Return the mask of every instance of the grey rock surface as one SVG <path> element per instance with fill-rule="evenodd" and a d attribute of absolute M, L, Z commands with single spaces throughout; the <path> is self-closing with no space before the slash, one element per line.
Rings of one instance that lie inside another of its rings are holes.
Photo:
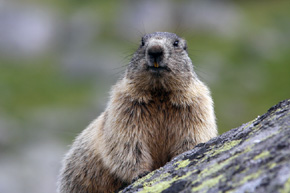
<path fill-rule="evenodd" d="M 237 128 L 231 130 L 205 143 L 199 144 L 193 149 L 178 156 L 161 168 L 152 172 L 146 176 L 138 180 L 121 191 L 122 193 L 137 192 L 160 192 L 164 193 L 175 192 L 207 192 L 211 193 L 226 192 L 235 192 L 240 193 L 245 192 L 268 193 L 274 193 L 279 192 L 283 193 L 290 192 L 290 98 L 270 108 L 267 113 Z"/>

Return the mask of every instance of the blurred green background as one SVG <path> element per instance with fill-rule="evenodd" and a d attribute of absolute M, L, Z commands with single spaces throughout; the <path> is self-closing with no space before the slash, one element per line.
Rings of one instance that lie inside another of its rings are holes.
<path fill-rule="evenodd" d="M 76 135 L 103 111 L 108 100 L 110 88 L 124 72 L 131 55 L 138 46 L 143 34 L 156 31 L 168 31 L 176 33 L 188 41 L 189 53 L 199 77 L 211 88 L 220 134 L 262 115 L 267 109 L 290 96 L 290 1 L 130 1 L 64 0 L 60 1 L 52 0 L 1 1 L 0 13 L 0 192 L 11 193 L 55 193 L 56 181 L 61 159 Z"/>

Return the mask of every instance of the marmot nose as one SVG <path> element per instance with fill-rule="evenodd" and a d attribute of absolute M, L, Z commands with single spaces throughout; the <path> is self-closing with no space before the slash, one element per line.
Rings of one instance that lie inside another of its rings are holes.
<path fill-rule="evenodd" d="M 162 47 L 158 45 L 153 45 L 155 46 L 151 46 L 148 50 L 148 54 L 151 60 L 153 60 L 153 62 L 160 62 L 162 59 L 163 53 L 163 49 Z"/>

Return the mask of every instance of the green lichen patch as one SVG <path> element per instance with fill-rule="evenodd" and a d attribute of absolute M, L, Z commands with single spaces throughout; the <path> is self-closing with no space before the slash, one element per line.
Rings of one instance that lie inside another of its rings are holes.
<path fill-rule="evenodd" d="M 134 187 L 138 186 L 138 185 L 143 183 L 148 180 L 153 176 L 156 171 L 154 171 L 141 178 L 136 181 L 133 185 Z"/>
<path fill-rule="evenodd" d="M 273 162 L 275 163 L 270 163 L 268 166 L 269 169 L 272 169 L 277 166 L 277 163 Z"/>
<path fill-rule="evenodd" d="M 242 185 L 243 184 L 244 184 L 249 181 L 252 180 L 256 179 L 257 178 L 261 175 L 261 171 L 260 171 L 246 175 L 241 181 L 240 180 L 238 184 Z"/>
<path fill-rule="evenodd" d="M 186 160 L 181 160 L 176 162 L 174 165 L 178 166 L 177 167 L 176 169 L 178 170 L 178 169 L 186 167 L 190 162 L 187 158 Z"/>
<path fill-rule="evenodd" d="M 161 192 L 166 189 L 170 187 L 173 182 L 185 179 L 193 173 L 196 171 L 194 170 L 192 171 L 188 171 L 185 175 L 178 177 L 176 176 L 172 178 L 165 181 L 161 181 L 165 179 L 164 178 L 169 176 L 169 174 L 167 174 L 164 176 L 160 176 L 153 180 L 154 181 L 149 182 L 145 182 L 144 185 L 143 190 L 139 192 L 144 193 L 150 193 L 148 192 L 156 193 L 154 192 L 158 193 Z"/>
<path fill-rule="evenodd" d="M 270 154 L 270 152 L 268 151 L 263 151 L 263 152 L 255 156 L 253 159 L 254 160 L 262 159 L 269 156 Z"/>
<path fill-rule="evenodd" d="M 214 186 L 215 185 L 217 185 L 222 178 L 224 176 L 220 175 L 218 176 L 217 176 L 213 178 L 203 181 L 201 184 L 197 186 L 192 188 L 192 192 L 199 192 L 204 189 L 208 189 Z"/>
<path fill-rule="evenodd" d="M 206 178 L 215 174 L 219 172 L 218 171 L 225 167 L 226 165 L 230 164 L 232 160 L 237 158 L 240 154 L 235 154 L 237 155 L 234 155 L 226 160 L 222 162 L 217 162 L 208 167 L 207 167 L 203 170 L 201 172 L 198 176 L 198 179 L 197 180 L 203 179 L 207 179 Z M 220 173 L 220 176 L 224 175 L 222 174 L 224 173 Z"/>
<path fill-rule="evenodd" d="M 238 145 L 241 141 L 241 138 L 240 140 L 236 140 L 230 141 L 224 144 L 221 148 L 214 150 L 215 151 L 211 154 L 210 155 L 210 156 L 214 156 L 221 153 L 229 150 Z"/>
<path fill-rule="evenodd" d="M 243 129 L 244 130 L 248 129 L 250 126 L 251 128 L 254 122 L 257 118 L 256 119 L 251 121 L 247 123 L 248 124 L 244 126 Z"/>
<path fill-rule="evenodd" d="M 168 188 L 169 188 L 172 182 L 173 181 L 164 181 L 159 183 L 158 183 L 152 186 L 147 186 L 149 185 L 144 186 L 143 190 L 139 192 L 142 193 L 159 193 Z"/>
<path fill-rule="evenodd" d="M 159 176 L 155 178 L 148 182 L 144 182 L 144 187 L 149 187 L 155 184 L 156 184 L 161 181 L 165 178 L 171 175 L 168 173 L 164 173 Z"/>
<path fill-rule="evenodd" d="M 203 170 L 202 171 L 199 175 L 199 177 L 204 178 L 205 178 L 213 174 L 218 172 L 221 169 L 228 164 L 229 164 L 230 161 L 236 157 L 237 156 L 234 156 L 220 163 L 216 163 L 208 167 Z"/>
<path fill-rule="evenodd" d="M 284 187 L 280 190 L 280 193 L 289 193 L 290 191 L 290 177 L 289 177 L 285 184 L 284 183 Z"/>

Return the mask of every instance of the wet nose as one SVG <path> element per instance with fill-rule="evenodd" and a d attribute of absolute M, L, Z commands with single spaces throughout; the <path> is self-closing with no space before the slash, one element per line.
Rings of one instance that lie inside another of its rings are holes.
<path fill-rule="evenodd" d="M 153 45 L 155 46 L 151 46 L 148 50 L 148 55 L 153 62 L 160 62 L 162 59 L 163 53 L 163 49 L 162 47 L 158 45 Z"/>

